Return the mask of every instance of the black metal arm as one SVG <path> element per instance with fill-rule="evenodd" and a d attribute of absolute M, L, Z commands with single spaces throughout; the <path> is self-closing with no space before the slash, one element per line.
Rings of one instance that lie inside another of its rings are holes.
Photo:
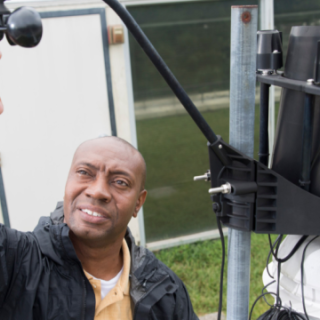
<path fill-rule="evenodd" d="M 152 44 L 131 15 L 117 0 L 102 0 L 107 4 L 117 13 L 141 47 L 155 66 L 167 83 L 179 100 L 189 114 L 207 139 L 210 143 L 214 143 L 217 139 L 216 135 L 198 110 L 181 85 L 161 57 Z"/>

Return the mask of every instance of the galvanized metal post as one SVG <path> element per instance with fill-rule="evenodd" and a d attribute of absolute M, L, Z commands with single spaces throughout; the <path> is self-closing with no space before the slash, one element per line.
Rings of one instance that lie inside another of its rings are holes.
<path fill-rule="evenodd" d="M 253 157 L 254 143 L 254 127 L 255 97 L 256 45 L 256 40 L 258 9 L 256 5 L 250 5 L 248 6 L 232 6 L 231 11 L 231 52 L 230 75 L 230 144 L 251 157 Z M 250 259 L 251 237 L 250 232 L 244 232 L 233 229 L 229 229 L 228 237 L 228 269 L 227 292 L 227 320 L 248 320 L 250 274 Z"/>

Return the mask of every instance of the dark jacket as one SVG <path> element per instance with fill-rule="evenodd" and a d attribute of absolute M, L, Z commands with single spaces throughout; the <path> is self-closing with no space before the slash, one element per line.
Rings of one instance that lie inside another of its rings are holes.
<path fill-rule="evenodd" d="M 93 290 L 84 273 L 69 237 L 69 228 L 63 221 L 63 208 L 62 203 L 58 203 L 56 210 L 48 217 L 42 217 L 34 231 L 25 233 L 7 228 L 0 224 L 0 320 L 29 320 L 33 319 L 46 320 L 93 320 L 95 312 L 95 298 Z M 188 294 L 183 283 L 170 269 L 157 259 L 149 250 L 135 245 L 134 239 L 128 229 L 125 238 L 131 253 L 130 288 L 130 295 L 132 300 L 134 320 L 148 319 L 157 320 L 196 320 Z"/>

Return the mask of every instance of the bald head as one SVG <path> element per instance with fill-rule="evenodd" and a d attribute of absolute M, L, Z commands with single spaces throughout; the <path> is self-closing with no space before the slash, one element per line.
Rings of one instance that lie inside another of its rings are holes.
<path fill-rule="evenodd" d="M 133 157 L 138 159 L 137 160 L 138 164 L 141 168 L 140 173 L 141 171 L 141 189 L 142 191 L 145 187 L 146 175 L 147 168 L 146 170 L 146 163 L 142 155 L 135 147 L 125 140 L 121 138 L 113 136 L 104 136 L 106 137 L 101 137 L 92 139 L 85 141 L 79 145 L 74 154 L 73 161 L 74 161 L 79 151 L 83 150 L 83 148 L 90 147 L 91 144 L 97 144 L 104 150 L 108 150 L 108 147 L 109 149 L 111 145 L 118 145 L 123 147 L 123 152 L 126 152 Z"/>
<path fill-rule="evenodd" d="M 104 137 L 87 141 L 81 144 L 75 152 L 69 173 L 65 189 L 64 202 L 64 221 L 69 226 L 74 242 L 96 246 L 105 247 L 106 243 L 121 242 L 127 229 L 127 225 L 132 217 L 137 217 L 138 213 L 146 198 L 147 192 L 144 187 L 146 172 L 145 162 L 141 154 L 130 144 L 122 139 L 115 137 Z"/>

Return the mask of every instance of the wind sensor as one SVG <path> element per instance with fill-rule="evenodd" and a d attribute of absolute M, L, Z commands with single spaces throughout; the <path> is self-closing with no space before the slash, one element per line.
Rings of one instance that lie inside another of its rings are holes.
<path fill-rule="evenodd" d="M 4 0 L 0 0 L 0 40 L 2 40 L 5 35 L 10 45 L 17 45 L 28 48 L 34 47 L 38 45 L 41 39 L 42 35 L 42 24 L 40 16 L 33 8 L 29 7 L 21 7 L 17 9 L 11 13 L 4 4 Z"/>

